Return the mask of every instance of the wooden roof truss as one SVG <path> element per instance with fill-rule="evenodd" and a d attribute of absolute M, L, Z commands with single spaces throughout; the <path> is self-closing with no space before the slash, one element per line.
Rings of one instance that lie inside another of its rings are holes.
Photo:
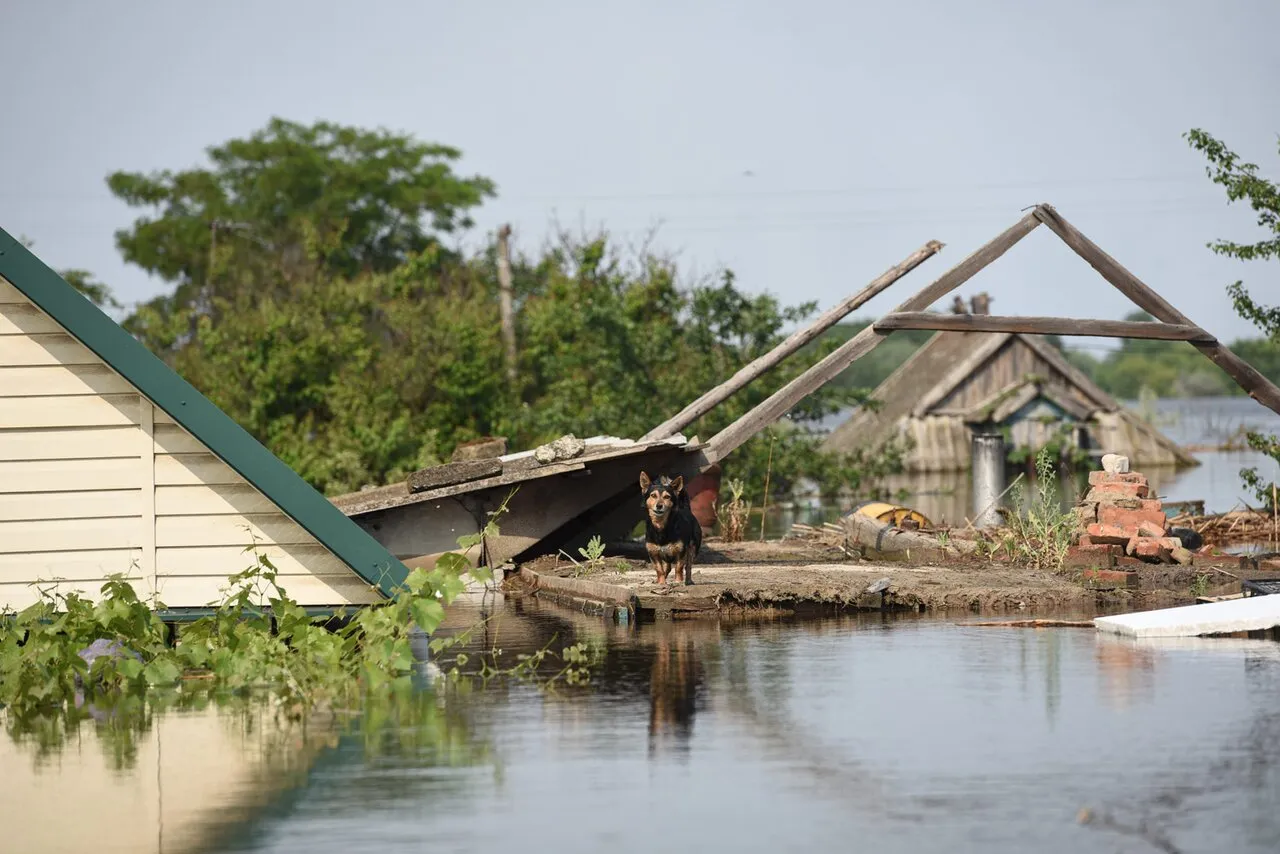
<path fill-rule="evenodd" d="M 711 464 L 722 459 L 757 432 L 780 419 L 788 410 L 870 352 L 893 331 L 900 329 L 1121 338 L 1188 341 L 1222 369 L 1252 398 L 1280 414 L 1280 388 L 1173 306 L 1074 227 L 1049 204 L 1039 204 L 1010 227 L 881 319 L 856 335 L 709 440 L 704 453 Z M 1157 320 L 1146 322 L 1041 317 L 941 314 L 925 310 L 976 275 L 1043 223 L 1130 301 Z M 1045 342 L 1029 337 L 1023 339 L 1106 410 L 1115 411 L 1121 407 Z M 975 351 L 972 358 L 954 368 L 947 378 L 962 378 L 988 355 Z M 906 272 L 901 265 L 882 277 L 880 291 Z M 922 412 L 941 399 L 920 401 L 915 409 Z"/>

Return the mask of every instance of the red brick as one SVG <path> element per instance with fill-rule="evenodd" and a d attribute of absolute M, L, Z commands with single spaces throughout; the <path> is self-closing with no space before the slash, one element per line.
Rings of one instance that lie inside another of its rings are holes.
<path fill-rule="evenodd" d="M 1064 565 L 1074 567 L 1101 568 L 1110 568 L 1114 563 L 1115 546 L 1095 544 L 1086 544 L 1069 548 L 1064 559 Z"/>
<path fill-rule="evenodd" d="M 1118 587 L 1138 587 L 1138 576 L 1136 572 L 1117 569 L 1087 569 L 1082 572 L 1083 581 L 1087 586 L 1096 588 L 1111 589 Z"/>
<path fill-rule="evenodd" d="M 1163 512 L 1163 506 L 1161 501 L 1157 499 L 1119 498 L 1107 500 L 1106 505 L 1120 508 L 1128 510 L 1135 510 L 1158 513 Z"/>
<path fill-rule="evenodd" d="M 1148 498 L 1151 493 L 1147 484 L 1117 482 L 1099 485 L 1091 488 L 1085 497 L 1085 501 L 1098 502 L 1103 502 L 1120 498 Z"/>
<path fill-rule="evenodd" d="M 1167 516 L 1161 511 L 1137 510 L 1131 510 L 1111 505 L 1104 504 L 1099 506 L 1099 523 L 1103 524 L 1136 529 L 1143 524 L 1159 528 L 1159 536 L 1163 536 L 1167 521 Z"/>
<path fill-rule="evenodd" d="M 1094 471 L 1089 473 L 1089 486 L 1097 486 L 1101 484 L 1109 484 L 1126 483 L 1148 485 L 1148 480 L 1146 476 L 1138 472 L 1134 472 L 1110 474 L 1104 471 Z"/>
<path fill-rule="evenodd" d="M 1084 502 L 1077 505 L 1074 509 L 1079 525 L 1083 527 L 1098 521 L 1098 504 L 1094 502 Z"/>
<path fill-rule="evenodd" d="M 1085 532 L 1092 544 L 1126 545 L 1130 539 L 1136 535 L 1136 529 L 1127 529 L 1118 526 L 1099 523 L 1089 524 Z"/>
<path fill-rule="evenodd" d="M 1136 547 L 1137 556 L 1145 558 L 1153 558 L 1168 562 L 1172 562 L 1172 550 L 1181 548 L 1180 543 L 1176 538 L 1169 538 L 1149 539 L 1145 538 L 1139 540 Z"/>
<path fill-rule="evenodd" d="M 1149 522 L 1141 522 L 1138 527 L 1138 536 L 1158 539 L 1166 537 L 1166 532 L 1164 528 Z"/>

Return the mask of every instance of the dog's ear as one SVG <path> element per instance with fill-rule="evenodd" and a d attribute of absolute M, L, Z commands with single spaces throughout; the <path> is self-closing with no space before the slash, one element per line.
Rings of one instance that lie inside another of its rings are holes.
<path fill-rule="evenodd" d="M 679 475 L 673 480 L 671 484 L 674 495 L 679 495 L 682 490 L 684 485 L 683 476 Z"/>
<path fill-rule="evenodd" d="M 646 472 L 642 471 L 639 477 L 639 483 L 641 491 L 644 492 L 648 490 L 650 483 L 650 479 Z"/>

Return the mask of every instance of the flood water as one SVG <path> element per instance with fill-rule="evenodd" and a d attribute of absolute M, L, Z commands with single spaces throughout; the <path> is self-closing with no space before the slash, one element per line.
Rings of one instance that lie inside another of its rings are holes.
<path fill-rule="evenodd" d="M 526 652 L 550 642 L 588 641 L 601 656 L 592 685 L 549 693 L 531 685 L 417 695 L 423 702 L 405 714 L 369 713 L 342 732 L 273 723 L 268 714 L 218 707 L 159 712 L 123 751 L 108 721 L 87 723 L 42 752 L 35 737 L 2 739 L 0 850 L 16 852 L 216 851 L 221 852 L 645 852 L 668 850 L 747 852 L 864 850 L 894 852 L 1275 852 L 1280 838 L 1280 643 L 1226 639 L 1148 643 L 1105 637 L 1086 629 L 983 628 L 938 618 L 870 616 L 733 625 L 702 622 L 619 627 L 547 604 L 499 602 L 487 636 L 476 636 L 474 647 Z M 451 610 L 449 623 L 459 627 L 475 617 L 469 606 Z"/>
<path fill-rule="evenodd" d="M 1188 448 L 1201 465 L 1180 470 L 1143 469 L 1159 496 L 1167 502 L 1201 500 L 1210 514 L 1259 504 L 1241 485 L 1239 473 L 1242 468 L 1256 468 L 1263 478 L 1280 482 L 1280 469 L 1271 458 L 1247 448 L 1240 437 L 1247 430 L 1280 434 L 1280 416 L 1245 396 L 1155 400 L 1150 414 L 1157 429 L 1176 442 Z M 973 515 L 970 474 L 966 471 L 891 476 L 883 484 L 895 497 L 940 525 L 962 524 Z M 813 497 L 775 503 L 766 513 L 765 536 L 782 537 L 796 521 L 816 526 L 838 518 L 866 496 L 837 500 Z M 832 416 L 821 426 L 831 429 L 849 416 L 846 412 Z M 1023 480 L 1028 497 L 1035 484 L 1034 471 L 1026 471 Z M 1208 450 L 1234 441 L 1239 450 Z M 1079 472 L 1078 483 L 1070 485 L 1076 490 L 1084 488 L 1084 474 Z M 1141 413 L 1139 402 L 1127 401 L 1125 405 Z M 1076 497 L 1069 492 L 1062 497 L 1069 503 Z M 759 531 L 759 516 L 751 530 Z M 1010 472 L 1010 481 L 1018 474 Z"/>

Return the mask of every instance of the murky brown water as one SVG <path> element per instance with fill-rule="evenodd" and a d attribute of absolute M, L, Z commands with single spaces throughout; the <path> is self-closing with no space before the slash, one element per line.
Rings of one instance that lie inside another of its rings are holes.
<path fill-rule="evenodd" d="M 229 706 L 162 712 L 122 751 L 108 724 L 87 723 L 40 759 L 35 740 L 0 739 L 1 851 L 86 851 L 354 852 L 449 851 L 646 852 L 666 850 L 753 852 L 863 850 L 916 852 L 1277 851 L 1280 842 L 1280 644 L 1264 641 L 1209 640 L 1139 644 L 1080 630 L 985 629 L 937 619 L 872 617 L 730 626 L 696 623 L 618 627 L 550 606 L 506 605 L 482 643 L 515 653 L 562 640 L 588 640 L 603 652 L 599 672 L 590 688 L 550 694 L 518 685 L 388 709 L 339 736 L 321 726 L 281 726 L 263 711 Z M 472 616 L 459 609 L 449 620 L 456 626 Z"/>

